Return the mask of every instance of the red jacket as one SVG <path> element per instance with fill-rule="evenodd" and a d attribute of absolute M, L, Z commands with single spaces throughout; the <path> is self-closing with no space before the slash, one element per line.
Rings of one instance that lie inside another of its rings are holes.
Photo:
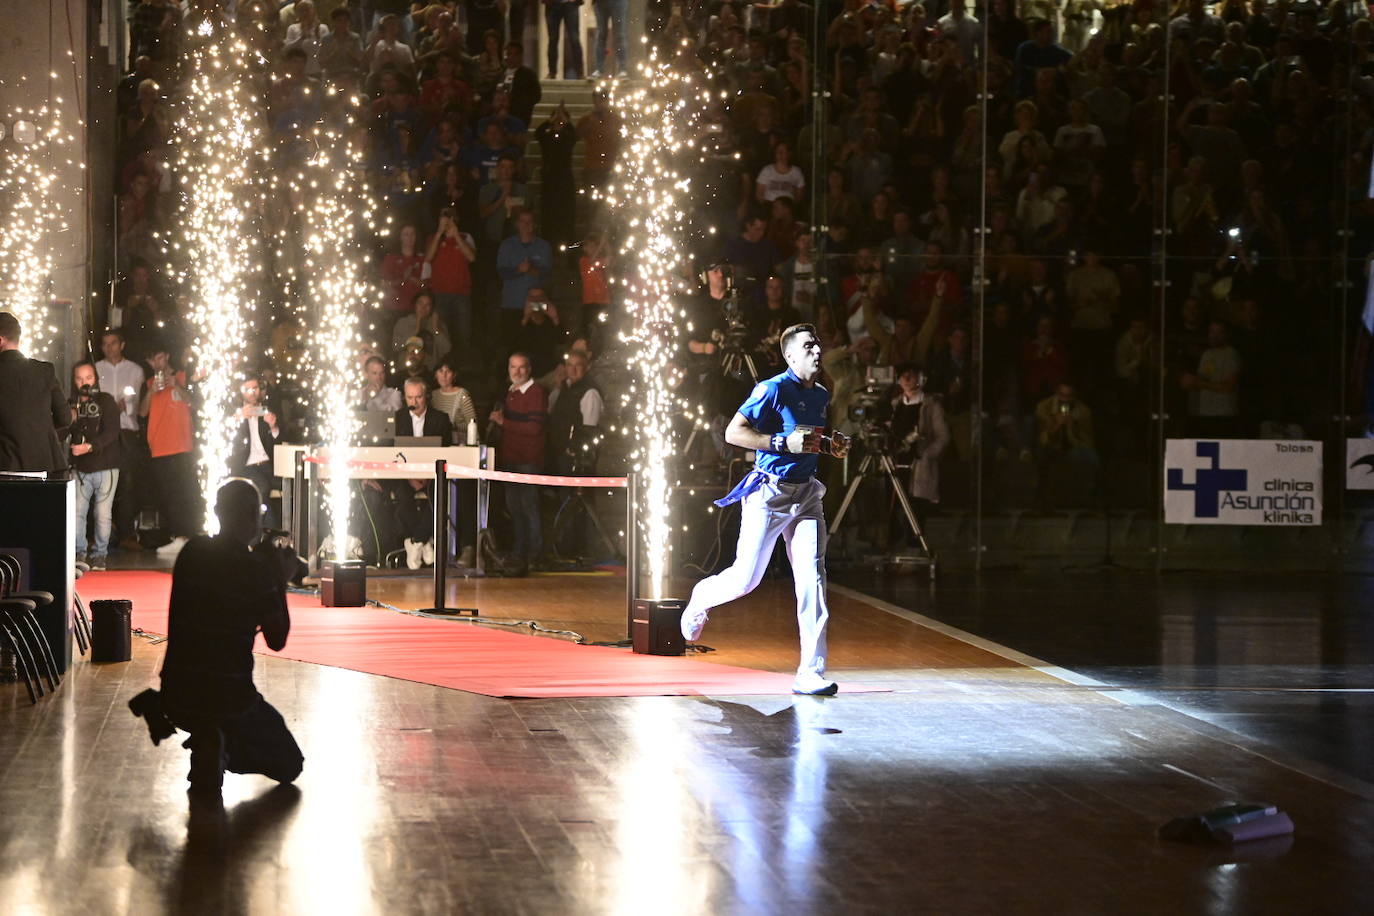
<path fill-rule="evenodd" d="M 507 389 L 503 407 L 504 421 L 498 453 L 502 465 L 508 467 L 516 464 L 535 465 L 542 470 L 545 452 L 545 438 L 548 413 L 548 394 L 538 383 L 532 382 L 523 393 L 512 387 Z"/>

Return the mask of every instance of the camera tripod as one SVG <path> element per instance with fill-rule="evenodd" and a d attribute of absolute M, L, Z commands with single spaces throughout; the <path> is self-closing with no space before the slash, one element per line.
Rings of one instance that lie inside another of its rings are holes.
<path fill-rule="evenodd" d="M 731 378 L 741 375 L 741 369 L 747 369 L 750 383 L 755 385 L 759 379 L 759 375 L 753 355 L 749 352 L 741 348 L 729 347 L 724 354 L 720 371 L 726 376 Z"/>
<path fill-rule="evenodd" d="M 914 511 L 907 493 L 897 473 L 897 467 L 889 451 L 885 447 L 866 451 L 854 477 L 850 482 L 840 506 L 829 527 L 831 537 L 837 533 L 861 485 L 866 478 L 877 476 L 881 473 L 887 480 L 898 502 L 910 530 L 917 540 L 924 555 L 911 561 L 928 567 L 930 579 L 933 584 L 936 574 L 936 555 L 930 547 Z"/>

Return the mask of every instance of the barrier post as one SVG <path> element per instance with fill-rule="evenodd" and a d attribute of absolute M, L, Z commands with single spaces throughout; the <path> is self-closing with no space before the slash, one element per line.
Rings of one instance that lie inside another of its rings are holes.
<path fill-rule="evenodd" d="M 434 594 L 434 610 L 441 612 L 445 609 L 446 593 L 446 578 L 448 562 L 448 531 L 449 497 L 445 459 L 437 459 L 435 463 L 435 483 L 433 512 L 434 544 L 433 584 Z"/>
<path fill-rule="evenodd" d="M 633 624 L 638 587 L 639 569 L 639 540 L 637 528 L 638 477 L 632 468 L 627 474 L 626 492 L 627 496 L 627 508 L 625 537 L 626 559 L 626 586 L 627 620 L 626 639 L 633 639 Z"/>
<path fill-rule="evenodd" d="M 304 542 L 302 520 L 304 515 L 306 478 L 305 461 L 305 450 L 295 451 L 294 478 L 292 484 L 290 507 L 290 532 L 293 544 L 299 554 L 306 546 Z"/>

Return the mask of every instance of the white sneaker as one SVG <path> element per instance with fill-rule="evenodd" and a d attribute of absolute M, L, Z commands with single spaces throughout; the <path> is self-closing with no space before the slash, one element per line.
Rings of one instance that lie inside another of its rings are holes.
<path fill-rule="evenodd" d="M 176 556 L 182 549 L 188 541 L 188 538 L 184 536 L 177 536 L 167 544 L 157 548 L 156 554 L 160 556 Z"/>
<path fill-rule="evenodd" d="M 708 611 L 687 612 L 685 609 L 680 621 L 681 632 L 685 640 L 690 643 L 697 640 L 703 630 L 708 618 Z"/>
<path fill-rule="evenodd" d="M 424 565 L 431 566 L 434 564 L 436 555 L 434 545 L 432 541 L 427 541 L 422 544 L 422 560 Z"/>
<path fill-rule="evenodd" d="M 458 566 L 465 568 L 473 568 L 475 565 L 475 551 L 473 545 L 469 545 L 461 549 L 457 562 Z"/>
<path fill-rule="evenodd" d="M 799 671 L 794 681 L 792 692 L 799 695 L 832 696 L 836 694 L 838 690 L 837 684 L 829 681 L 813 671 Z"/>
<path fill-rule="evenodd" d="M 423 545 L 411 539 L 406 538 L 404 541 L 407 568 L 413 570 L 421 569 L 423 565 Z"/>

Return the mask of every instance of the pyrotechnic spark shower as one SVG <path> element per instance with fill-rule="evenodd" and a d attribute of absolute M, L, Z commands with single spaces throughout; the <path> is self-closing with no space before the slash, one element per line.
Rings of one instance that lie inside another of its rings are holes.
<path fill-rule="evenodd" d="M 363 235 L 374 228 L 376 204 L 365 185 L 365 137 L 359 136 L 354 113 L 359 99 L 329 99 L 335 115 L 308 129 L 314 150 L 292 181 L 300 210 L 305 279 L 318 419 L 317 437 L 328 447 L 329 460 L 325 491 L 335 560 L 348 559 L 349 495 L 348 451 L 358 430 L 353 400 L 357 393 L 358 361 L 364 345 L 359 326 L 378 301 L 378 293 L 370 281 Z"/>
<path fill-rule="evenodd" d="M 691 230 L 689 169 L 696 160 L 694 136 L 704 96 L 691 75 L 675 71 L 651 50 L 648 61 L 640 66 L 644 84 L 632 89 L 613 83 L 607 88 L 611 103 L 622 119 L 622 142 L 613 182 L 600 194 L 618 218 L 623 235 L 620 250 L 625 301 L 631 324 L 623 338 L 629 345 L 629 361 L 634 381 L 627 397 L 635 412 L 636 447 L 630 456 L 641 482 L 639 536 L 643 538 L 651 599 L 664 598 L 670 542 L 670 474 L 675 454 L 673 418 L 682 412 L 675 390 L 682 377 L 674 362 L 678 349 L 678 309 L 675 300 L 687 260 L 686 247 Z"/>
<path fill-rule="evenodd" d="M 51 235 L 69 228 L 64 210 L 58 199 L 61 179 L 60 167 L 85 168 L 70 158 L 75 139 L 63 129 L 62 97 L 55 97 L 50 105 L 12 109 L 4 119 L 8 125 L 33 124 L 33 137 L 12 136 L 0 148 L 0 306 L 14 314 L 23 328 L 25 352 L 32 357 L 52 360 L 59 333 L 50 314 L 50 282 L 55 263 L 53 253 L 56 247 Z"/>
<path fill-rule="evenodd" d="M 246 368 L 244 348 L 253 332 L 256 297 L 250 284 L 260 275 L 257 164 L 262 150 L 261 105 L 251 85 L 250 50 L 229 25 L 210 16 L 197 23 L 187 34 L 191 45 L 186 61 L 190 77 L 175 123 L 176 152 L 175 169 L 184 184 L 177 220 L 181 235 L 174 245 L 188 296 L 195 372 L 202 403 L 199 431 L 199 474 L 207 508 L 206 529 L 213 533 L 219 527 L 213 511 L 214 495 L 228 474 L 228 460 L 237 423 L 238 382 Z"/>

